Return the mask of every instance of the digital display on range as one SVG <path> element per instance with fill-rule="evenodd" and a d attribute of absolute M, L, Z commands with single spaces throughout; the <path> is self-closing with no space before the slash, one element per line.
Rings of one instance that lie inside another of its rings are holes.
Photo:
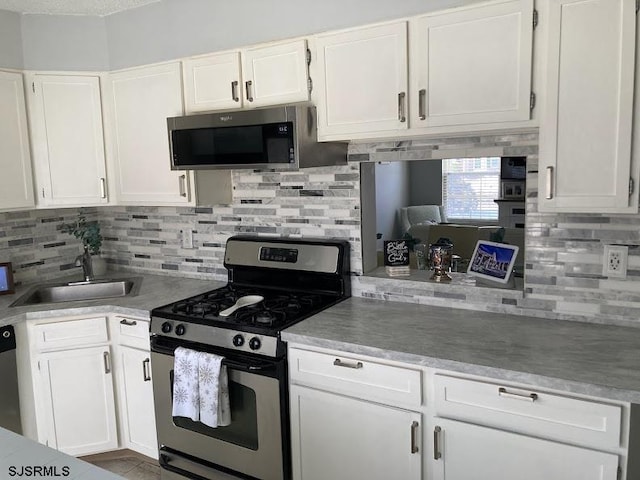
<path fill-rule="evenodd" d="M 263 261 L 267 261 L 289 263 L 296 263 L 298 255 L 298 249 L 283 248 L 265 247 L 261 247 L 259 257 Z"/>

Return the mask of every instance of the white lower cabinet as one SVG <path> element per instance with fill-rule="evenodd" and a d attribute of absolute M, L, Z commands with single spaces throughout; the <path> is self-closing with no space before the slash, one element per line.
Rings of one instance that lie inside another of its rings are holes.
<path fill-rule="evenodd" d="M 68 317 L 30 320 L 16 326 L 17 352 L 22 418 L 24 435 L 70 455 L 86 455 L 126 448 L 157 459 L 157 447 L 149 346 L 149 319 L 125 317 L 116 315 L 97 315 L 90 317 Z"/>
<path fill-rule="evenodd" d="M 392 479 L 417 480 L 422 478 L 422 453 L 421 372 L 352 355 L 346 355 L 336 352 L 289 348 L 290 396 L 292 440 L 293 476 L 294 480 L 349 480 L 353 479 L 384 480 Z"/>
<path fill-rule="evenodd" d="M 153 394 L 151 378 L 150 355 L 148 351 L 140 350 L 124 346 L 118 346 L 121 382 L 121 410 L 123 430 L 123 441 L 128 448 L 151 457 L 157 457 L 158 452 L 156 439 L 155 416 L 153 405 Z"/>
<path fill-rule="evenodd" d="M 456 421 L 436 418 L 434 451 L 435 465 L 435 478 L 450 480 L 492 479 L 545 480 L 616 480 L 618 476 L 618 455 L 568 445 Z"/>
<path fill-rule="evenodd" d="M 39 380 L 46 422 L 46 440 L 48 445 L 70 455 L 90 454 L 117 448 L 118 444 L 110 351 L 108 345 L 93 347 L 39 354 L 37 362 L 40 373 Z"/>
<path fill-rule="evenodd" d="M 421 478 L 420 431 L 421 417 L 418 413 L 320 391 L 310 388 L 293 385 L 290 391 L 293 446 L 293 468 L 294 480 L 350 480 L 354 479 L 385 480 L 394 478 L 408 480 Z"/>
<path fill-rule="evenodd" d="M 137 317 L 111 316 L 109 325 L 116 359 L 115 364 L 119 411 L 120 429 L 122 433 L 121 444 L 123 448 L 127 448 L 157 459 L 158 451 L 150 358 L 149 331 L 149 320 Z"/>

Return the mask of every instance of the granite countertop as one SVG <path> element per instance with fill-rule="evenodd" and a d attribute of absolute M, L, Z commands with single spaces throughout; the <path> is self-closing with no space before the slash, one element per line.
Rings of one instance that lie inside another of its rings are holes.
<path fill-rule="evenodd" d="M 611 399 L 640 403 L 640 328 L 613 326 L 527 317 L 352 297 L 284 331 L 282 335 L 283 340 L 293 343 L 322 347 L 414 364 L 460 372 Z"/>
<path fill-rule="evenodd" d="M 61 316 L 107 313 L 115 313 L 136 316 L 148 316 L 150 311 L 154 308 L 223 286 L 226 282 L 211 280 L 202 280 L 177 277 L 118 272 L 107 274 L 110 279 L 139 277 L 143 279 L 138 295 L 133 296 L 117 297 L 85 301 L 50 303 L 19 307 L 8 307 L 33 285 L 28 285 L 18 288 L 15 294 L 0 296 L 0 326 L 18 323 L 27 319 L 46 318 Z M 44 283 L 52 283 L 79 280 L 77 276 Z"/>
<path fill-rule="evenodd" d="M 122 477 L 38 443 L 0 427 L 0 478 L 72 478 L 76 480 L 122 480 Z"/>

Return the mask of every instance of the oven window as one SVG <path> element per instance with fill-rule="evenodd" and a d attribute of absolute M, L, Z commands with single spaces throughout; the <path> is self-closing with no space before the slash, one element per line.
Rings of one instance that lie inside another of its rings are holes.
<path fill-rule="evenodd" d="M 231 418 L 231 424 L 223 427 L 212 428 L 200 422 L 196 422 L 184 417 L 173 417 L 173 423 L 177 426 L 198 433 L 253 450 L 258 450 L 258 436 L 257 417 L 256 392 L 246 386 L 233 381 L 229 375 L 229 387 Z M 171 375 L 171 398 L 173 398 L 173 369 Z"/>

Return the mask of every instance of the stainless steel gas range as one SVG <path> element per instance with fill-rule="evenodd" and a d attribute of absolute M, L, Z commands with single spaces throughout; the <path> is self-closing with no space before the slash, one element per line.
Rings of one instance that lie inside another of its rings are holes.
<path fill-rule="evenodd" d="M 349 245 L 346 241 L 237 236 L 229 239 L 226 245 L 224 264 L 228 271 L 228 285 L 209 292 L 154 309 L 151 321 L 151 362 L 154 375 L 154 395 L 160 452 L 161 476 L 163 480 L 242 478 L 268 480 L 287 480 L 291 478 L 286 347 L 279 337 L 282 330 L 349 297 L 350 293 Z M 228 426 L 213 428 L 185 417 L 172 417 L 172 403 L 174 368 L 174 350 L 179 347 L 222 355 L 228 372 L 231 422 Z M 231 313 L 224 311 L 247 301 L 255 303 L 239 308 Z"/>

